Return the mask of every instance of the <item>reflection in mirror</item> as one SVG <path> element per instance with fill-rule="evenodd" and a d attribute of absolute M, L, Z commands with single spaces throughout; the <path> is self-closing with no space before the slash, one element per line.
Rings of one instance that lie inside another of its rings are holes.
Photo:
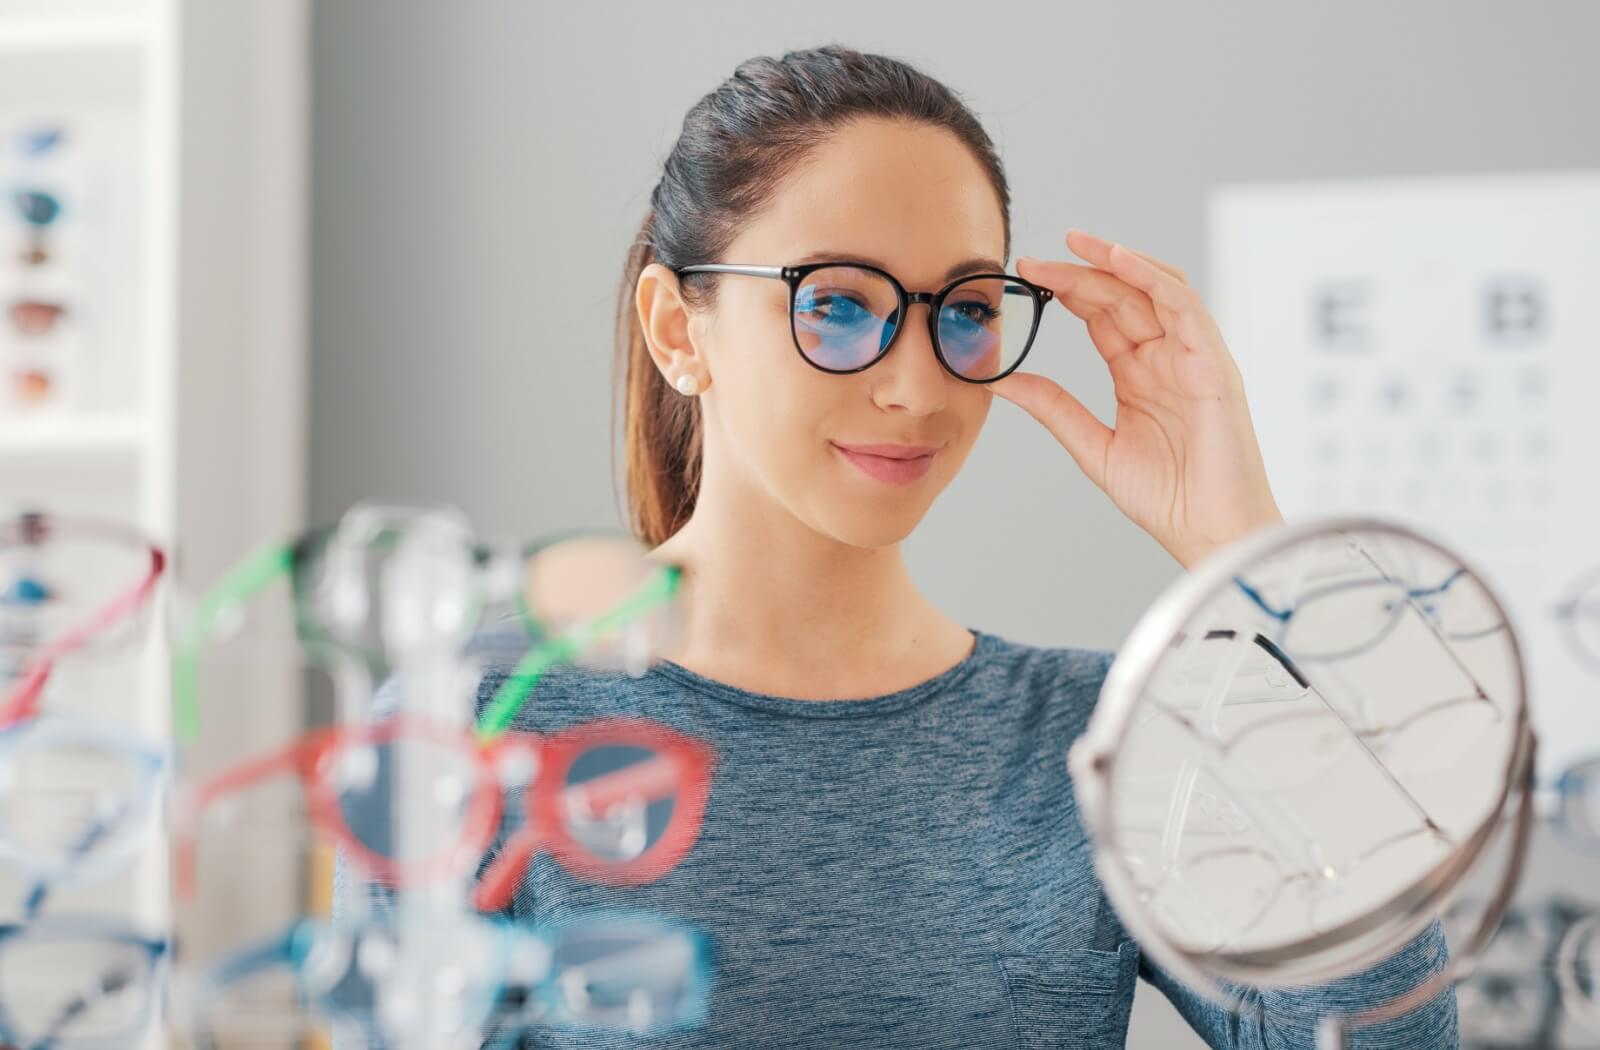
<path fill-rule="evenodd" d="M 1225 984 L 1284 985 L 1326 981 L 1378 963 L 1427 929 L 1500 827 L 1509 804 L 1525 795 L 1531 751 L 1520 652 L 1500 606 L 1476 574 L 1443 547 L 1401 529 L 1367 521 L 1362 527 L 1299 526 L 1256 537 L 1204 563 L 1157 602 L 1119 654 L 1089 732 L 1073 757 L 1074 776 L 1086 784 L 1101 867 L 1114 903 L 1156 954 L 1187 974 Z"/>

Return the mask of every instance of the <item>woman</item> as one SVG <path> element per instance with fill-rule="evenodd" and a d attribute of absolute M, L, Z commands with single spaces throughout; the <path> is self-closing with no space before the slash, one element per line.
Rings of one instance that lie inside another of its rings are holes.
<path fill-rule="evenodd" d="M 543 680 L 516 727 L 548 731 L 609 714 L 645 715 L 713 744 L 719 761 L 699 840 L 680 865 L 657 882 L 624 891 L 583 883 L 543 857 L 535 861 L 508 912 L 518 920 L 550 919 L 605 907 L 644 907 L 696 923 L 715 939 L 718 967 L 706 1024 L 651 1041 L 667 1047 L 963 1047 L 1122 1046 L 1137 975 L 1157 985 L 1213 1046 L 1310 1046 L 1319 1012 L 1389 998 L 1441 963 L 1440 942 L 1425 936 L 1373 971 L 1324 988 L 1253 993 L 1240 1014 L 1222 1011 L 1163 973 L 1130 940 L 1097 883 L 1063 758 L 1084 727 L 1110 661 L 1109 652 L 1024 646 L 962 625 L 922 597 L 908 575 L 899 546 L 962 466 L 997 394 L 1033 414 L 1112 501 L 1186 567 L 1244 533 L 1278 520 L 1236 367 L 1204 306 L 1179 269 L 1077 230 L 1066 241 L 1084 263 L 1019 260 L 1008 336 L 1050 295 L 1083 321 L 1114 379 L 1118 414 L 1110 429 L 1049 379 L 1013 371 L 1019 343 L 996 355 L 982 337 L 998 282 L 970 282 L 943 297 L 936 326 L 925 322 L 926 294 L 970 274 L 1002 272 L 1010 251 L 1008 186 L 989 137 L 950 91 L 902 63 L 837 46 L 750 60 L 688 113 L 626 266 L 618 322 L 628 489 L 633 526 L 657 558 L 684 566 L 685 644 L 641 678 L 568 668 Z M 1354 1046 L 1453 1046 L 1454 1002 L 1448 993 L 1401 1020 L 1355 1033 Z M 527 1038 L 551 1046 L 630 1045 L 630 1039 L 551 1031 Z"/>

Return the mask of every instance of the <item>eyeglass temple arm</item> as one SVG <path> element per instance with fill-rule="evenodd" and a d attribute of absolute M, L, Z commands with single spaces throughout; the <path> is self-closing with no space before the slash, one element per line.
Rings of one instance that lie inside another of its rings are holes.
<path fill-rule="evenodd" d="M 1445 835 L 1423 806 L 1394 776 L 1374 753 L 1362 735 L 1313 687 L 1307 686 L 1308 690 L 1340 723 L 1349 735 L 1377 766 L 1381 775 L 1400 793 L 1426 829 L 1440 835 Z M 1193 791 L 1193 777 L 1188 771 L 1191 760 L 1185 757 L 1169 801 L 1169 812 L 1163 835 L 1163 862 L 1168 859 L 1169 839 L 1174 832 L 1180 835 L 1186 822 Z M 1250 815 L 1259 829 L 1274 840 L 1274 846 L 1284 857 L 1298 852 L 1286 848 L 1287 839 L 1271 827 L 1262 810 L 1246 800 L 1246 793 L 1230 791 L 1231 801 Z M 1216 751 L 1221 746 L 1184 714 L 1162 701 L 1154 700 L 1155 705 L 1194 739 Z M 1222 784 L 1231 788 L 1235 784 L 1222 765 L 1207 762 L 1203 768 Z M 1226 629 L 1207 633 L 1207 637 L 1237 637 L 1237 633 Z"/>
<path fill-rule="evenodd" d="M 150 570 L 132 587 L 118 594 L 81 624 L 49 643 L 32 661 L 0 710 L 0 726 L 6 726 L 32 716 L 36 712 L 38 701 L 55 661 L 139 608 L 148 598 L 166 568 L 166 555 L 159 547 L 150 547 Z"/>
<path fill-rule="evenodd" d="M 118 823 L 133 808 L 128 804 L 123 804 L 116 811 L 93 821 L 70 851 L 70 856 L 76 858 L 86 853 Z M 47 878 L 39 878 L 27 893 L 24 909 L 26 917 L 30 920 L 37 917 L 53 883 Z"/>
<path fill-rule="evenodd" d="M 303 933 L 306 919 L 292 925 L 287 931 L 241 950 L 221 962 L 205 976 L 201 1000 L 196 1009 L 196 1017 L 192 1023 L 194 1039 L 198 1050 L 214 1050 L 216 1043 L 212 1031 L 213 1018 L 210 1000 L 220 995 L 223 988 L 249 977 L 255 973 L 282 965 L 295 966 L 298 959 L 297 944 Z"/>
<path fill-rule="evenodd" d="M 770 278 L 783 279 L 785 268 L 780 266 L 764 266 L 725 264 L 697 264 L 678 268 L 674 271 L 679 274 L 704 273 L 725 273 Z"/>
<path fill-rule="evenodd" d="M 224 960 L 212 971 L 207 980 L 207 984 L 213 987 L 224 986 L 235 983 L 259 971 L 283 965 L 294 965 L 297 957 L 296 943 L 304 935 L 299 922 L 284 932 L 241 950 Z"/>
<path fill-rule="evenodd" d="M 64 1029 L 98 1001 L 109 997 L 121 991 L 131 983 L 139 971 L 131 966 L 123 966 L 106 972 L 99 977 L 91 987 L 75 996 L 60 1009 L 55 1018 L 33 1045 L 44 1050 L 53 1047 Z"/>
<path fill-rule="evenodd" d="M 474 907 L 483 912 L 494 912 L 502 910 L 510 903 L 515 887 L 520 883 L 530 861 L 538 847 L 539 837 L 535 828 L 525 826 L 507 841 L 501 853 L 489 866 L 473 891 Z"/>
<path fill-rule="evenodd" d="M 198 826 L 205 809 L 219 797 L 237 791 L 252 782 L 273 774 L 284 768 L 299 769 L 308 741 L 306 737 L 288 747 L 231 769 L 200 785 L 183 815 L 184 825 L 177 834 L 175 844 L 176 855 L 175 874 L 176 889 L 180 897 L 187 897 L 193 894 L 195 887 L 196 840 L 199 830 Z"/>
<path fill-rule="evenodd" d="M 1239 576 L 1235 576 L 1234 581 L 1237 587 L 1265 614 L 1283 623 L 1287 623 L 1293 611 L 1289 609 L 1280 610 L 1272 608 L 1258 590 Z"/>
<path fill-rule="evenodd" d="M 669 796 L 678 788 L 681 781 L 680 763 L 672 755 L 658 754 L 653 758 L 567 787 L 561 792 L 565 805 L 582 807 L 590 814 L 603 812 L 623 802 L 638 798 L 652 802 Z"/>
<path fill-rule="evenodd" d="M 1426 809 L 1401 783 L 1374 752 L 1363 735 L 1314 687 L 1307 685 L 1308 689 L 1346 730 L 1390 784 L 1404 799 L 1410 809 L 1431 829 L 1439 831 L 1438 826 Z M 1264 613 L 1286 623 L 1292 614 L 1292 610 L 1275 611 L 1265 601 L 1258 591 L 1239 577 L 1234 576 L 1235 583 Z M 1438 631 L 1431 618 L 1419 609 L 1416 610 L 1455 663 L 1467 676 L 1480 696 L 1487 698 L 1476 678 L 1467 670 L 1454 650 Z M 1386 580 L 1394 580 L 1359 543 L 1356 549 Z M 1407 601 L 1415 610 L 1416 602 L 1407 589 Z M 1296 675 L 1297 680 L 1304 681 L 1301 676 Z"/>
<path fill-rule="evenodd" d="M 1368 563 L 1387 580 L 1399 584 L 1406 595 L 1406 603 L 1421 619 L 1425 628 L 1429 631 L 1456 667 L 1471 683 L 1478 696 L 1491 704 L 1499 713 L 1499 708 L 1470 669 L 1461 658 L 1455 647 L 1440 629 L 1434 618 L 1419 606 L 1416 596 L 1428 592 L 1414 590 L 1403 580 L 1395 577 L 1382 567 L 1365 547 L 1357 544 L 1357 550 Z M 1458 567 L 1457 576 L 1465 572 L 1465 567 Z M 1455 579 L 1454 575 L 1446 582 L 1446 586 Z"/>
<path fill-rule="evenodd" d="M 632 596 L 607 613 L 556 636 L 530 649 L 500 686 L 480 717 L 477 728 L 480 741 L 487 742 L 502 734 L 520 710 L 538 681 L 549 668 L 578 653 L 592 640 L 669 600 L 677 591 L 682 575 L 678 566 L 666 566 L 654 574 L 651 580 Z"/>
<path fill-rule="evenodd" d="M 624 801 L 640 798 L 648 802 L 668 797 L 681 786 L 682 766 L 674 756 L 659 754 L 652 758 L 563 789 L 560 793 L 563 804 L 581 806 L 590 814 L 602 812 Z M 498 911 L 505 907 L 539 846 L 538 821 L 530 819 L 506 844 L 501 853 L 484 873 L 475 891 L 475 904 L 482 911 Z"/>
<path fill-rule="evenodd" d="M 294 563 L 296 547 L 291 544 L 273 543 L 257 551 L 232 570 L 202 598 L 189 629 L 177 648 L 173 665 L 173 694 L 175 730 L 181 742 L 193 742 L 199 735 L 200 723 L 197 689 L 199 651 L 214 629 L 216 622 L 228 608 L 242 603 L 277 577 L 289 573 Z"/>

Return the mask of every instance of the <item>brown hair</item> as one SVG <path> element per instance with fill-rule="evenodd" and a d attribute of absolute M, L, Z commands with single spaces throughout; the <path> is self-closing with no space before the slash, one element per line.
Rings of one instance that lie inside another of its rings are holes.
<path fill-rule="evenodd" d="M 991 181 L 999 199 L 1009 255 L 1009 190 L 998 154 L 976 117 L 950 89 L 899 60 L 832 45 L 743 61 L 723 83 L 691 107 L 650 198 L 652 204 L 627 255 L 618 297 L 616 343 L 617 398 L 622 411 L 629 521 L 634 533 L 651 548 L 673 535 L 693 512 L 700 481 L 702 427 L 698 399 L 673 392 L 651 359 L 635 306 L 636 284 L 643 269 L 655 260 L 671 268 L 718 260 L 741 226 L 768 201 L 780 182 L 822 141 L 825 134 L 852 120 L 873 117 L 928 124 L 951 131 L 972 151 Z M 716 275 L 693 274 L 679 281 L 685 302 L 696 308 L 714 302 Z"/>

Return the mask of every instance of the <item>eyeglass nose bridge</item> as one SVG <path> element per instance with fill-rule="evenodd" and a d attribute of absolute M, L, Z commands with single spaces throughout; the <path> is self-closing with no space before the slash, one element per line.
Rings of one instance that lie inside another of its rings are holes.
<path fill-rule="evenodd" d="M 937 331 L 937 306 L 942 293 L 938 292 L 911 292 L 901 290 L 902 306 L 893 331 L 874 362 L 882 360 L 890 351 L 906 326 L 906 320 L 911 306 L 920 303 L 928 305 L 927 324 L 930 343 L 937 360 L 941 356 Z"/>

